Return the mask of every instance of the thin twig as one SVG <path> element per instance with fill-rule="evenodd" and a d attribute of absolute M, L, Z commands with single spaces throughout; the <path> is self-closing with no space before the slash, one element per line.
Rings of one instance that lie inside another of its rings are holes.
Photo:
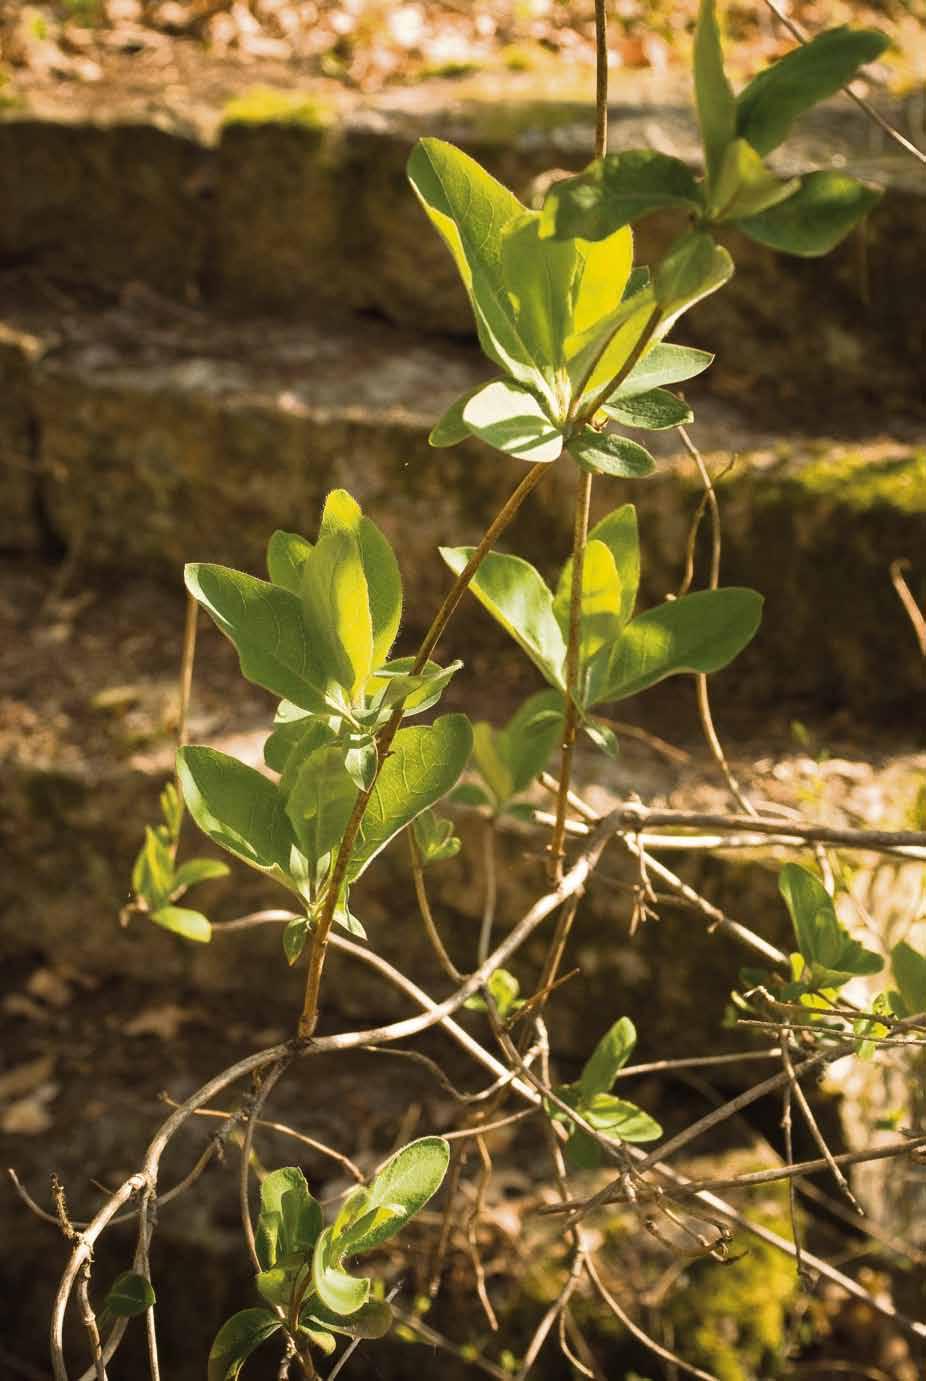
<path fill-rule="evenodd" d="M 482 849 L 483 865 L 483 885 L 484 891 L 483 908 L 477 950 L 477 963 L 482 964 L 489 952 L 497 902 L 496 849 L 496 832 L 494 819 L 488 818 L 483 821 Z"/>
<path fill-rule="evenodd" d="M 419 911 L 427 936 L 444 971 L 453 982 L 461 982 L 464 975 L 456 967 L 443 944 L 433 917 L 426 888 L 421 852 L 413 829 L 409 828 L 405 831 L 408 841 L 413 881 Z"/>
<path fill-rule="evenodd" d="M 291 1062 L 293 1056 L 288 1053 L 262 1074 L 260 1083 L 253 1095 L 244 1119 L 240 1161 L 239 1186 L 239 1199 L 241 1220 L 249 1255 L 256 1271 L 263 1269 L 256 1250 L 256 1244 L 249 1203 L 250 1165 L 255 1122 L 274 1087 Z"/>
<path fill-rule="evenodd" d="M 594 1287 L 602 1300 L 624 1327 L 641 1343 L 664 1361 L 703 1381 L 718 1381 L 717 1377 L 686 1362 L 654 1339 L 628 1314 L 608 1290 L 597 1271 L 593 1255 L 589 1252 L 584 1261 L 584 1267 Z"/>
<path fill-rule="evenodd" d="M 781 1039 L 782 1061 L 789 1078 L 789 1084 L 805 1118 L 809 1129 L 834 1177 L 839 1188 L 860 1216 L 864 1216 L 864 1211 L 849 1187 L 848 1183 L 823 1136 L 804 1092 L 797 1080 L 790 1054 L 787 1037 L 783 1034 Z M 788 1160 L 792 1157 L 789 1151 Z"/>
<path fill-rule="evenodd" d="M 97 1321 L 89 1295 L 90 1263 L 86 1260 L 81 1269 L 77 1286 L 77 1292 L 82 1321 L 87 1331 L 90 1342 L 92 1362 L 97 1381 L 107 1381 L 106 1367 L 103 1358 L 100 1336 Z"/>
<path fill-rule="evenodd" d="M 890 566 L 890 576 L 896 592 L 911 623 L 921 655 L 926 659 L 926 620 L 915 600 L 902 571 L 911 568 L 909 560 L 899 559 L 892 562 Z"/>

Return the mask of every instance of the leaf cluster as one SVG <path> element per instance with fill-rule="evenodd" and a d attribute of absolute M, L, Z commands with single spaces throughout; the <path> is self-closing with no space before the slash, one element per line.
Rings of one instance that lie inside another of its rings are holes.
<path fill-rule="evenodd" d="M 654 1119 L 633 1103 L 615 1096 L 610 1091 L 619 1073 L 629 1058 L 636 1044 L 637 1034 L 633 1022 L 626 1016 L 614 1023 L 600 1040 L 586 1063 L 577 1082 L 559 1086 L 555 1091 L 560 1100 L 568 1104 L 595 1130 L 622 1141 L 640 1143 L 656 1140 L 662 1135 L 662 1128 Z M 563 1122 L 570 1131 L 564 1153 L 569 1167 L 574 1170 L 588 1170 L 600 1167 L 602 1154 L 598 1142 L 584 1129 L 571 1120 L 556 1104 L 548 1103 L 547 1110 L 552 1120 Z"/>
<path fill-rule="evenodd" d="M 407 1145 L 393 1155 L 368 1187 L 359 1187 L 348 1195 L 332 1225 L 324 1227 L 321 1205 L 311 1194 L 301 1169 L 286 1166 L 267 1175 L 261 1184 L 261 1208 L 254 1240 L 261 1269 L 254 1282 L 266 1305 L 235 1313 L 218 1331 L 209 1355 L 208 1381 L 234 1381 L 250 1355 L 265 1341 L 284 1329 L 299 1352 L 309 1345 L 328 1355 L 335 1350 L 337 1334 L 356 1339 L 381 1338 L 391 1327 L 392 1313 L 389 1303 L 374 1296 L 372 1279 L 351 1275 L 344 1262 L 376 1249 L 403 1228 L 441 1187 L 449 1161 L 449 1144 L 440 1137 L 424 1137 Z"/>

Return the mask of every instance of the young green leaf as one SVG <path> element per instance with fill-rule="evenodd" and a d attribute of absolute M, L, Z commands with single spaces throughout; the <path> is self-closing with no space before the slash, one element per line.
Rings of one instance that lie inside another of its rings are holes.
<path fill-rule="evenodd" d="M 474 436 L 496 449 L 515 458 L 537 463 L 548 463 L 556 460 L 562 450 L 563 438 L 561 429 L 553 424 L 535 394 L 523 386 L 504 380 L 487 384 L 467 400 L 463 410 L 463 422 Z"/>
<path fill-rule="evenodd" d="M 290 968 L 296 964 L 304 951 L 310 931 L 308 916 L 296 916 L 289 921 L 284 929 L 282 937 L 282 944 L 284 955 Z"/>
<path fill-rule="evenodd" d="M 609 155 L 591 164 L 579 175 L 555 182 L 546 195 L 541 216 L 540 234 L 544 236 L 554 235 L 560 240 L 580 237 L 587 241 L 599 241 L 655 211 L 670 209 L 686 212 L 699 212 L 703 204 L 702 192 L 690 170 L 679 159 L 650 150 L 632 150 Z"/>
<path fill-rule="evenodd" d="M 283 1167 L 266 1175 L 262 1181 L 260 1193 L 261 1207 L 256 1238 L 259 1259 L 263 1269 L 268 1270 L 277 1264 L 279 1258 L 290 1254 L 307 1253 L 313 1249 L 322 1224 L 320 1207 L 311 1194 L 302 1171 L 297 1167 Z"/>
<path fill-rule="evenodd" d="M 912 1016 L 926 1012 L 926 959 L 905 942 L 900 942 L 891 949 L 892 970 L 898 986 L 904 1009 L 903 1015 Z"/>
<path fill-rule="evenodd" d="M 100 1312 L 101 1317 L 105 1314 L 108 1319 L 134 1317 L 145 1312 L 156 1303 L 155 1292 L 149 1281 L 139 1273 L 128 1271 L 117 1276 L 110 1287 L 104 1299 Z"/>
<path fill-rule="evenodd" d="M 499 737 L 488 722 L 477 722 L 474 726 L 473 760 L 479 772 L 495 799 L 496 807 L 501 808 L 514 794 L 513 774 L 498 741 Z"/>
<path fill-rule="evenodd" d="M 703 231 L 693 231 L 678 239 L 657 266 L 653 280 L 653 287 L 656 299 L 663 313 L 663 322 L 667 316 L 675 319 L 692 305 L 719 288 L 732 275 L 733 267 L 729 254 L 714 243 L 710 235 Z"/>
<path fill-rule="evenodd" d="M 403 599 L 401 577 L 394 551 L 384 534 L 372 520 L 362 514 L 360 507 L 347 491 L 335 490 L 328 495 L 322 515 L 321 534 L 345 533 L 356 539 L 368 591 L 370 616 L 373 636 L 372 665 L 374 670 L 380 667 L 387 657 L 397 634 L 401 619 Z"/>
<path fill-rule="evenodd" d="M 223 1325 L 214 1339 L 208 1358 L 208 1381 L 236 1381 L 245 1362 L 258 1346 L 279 1331 L 282 1326 L 280 1319 L 267 1308 L 250 1308 L 236 1314 Z"/>
<path fill-rule="evenodd" d="M 351 881 L 359 877 L 376 855 L 422 811 L 434 805 L 451 790 L 464 770 L 472 749 L 473 735 L 470 723 L 463 714 L 450 714 L 438 718 L 430 726 L 410 727 L 399 730 L 373 788 L 358 835 L 348 874 Z"/>
<path fill-rule="evenodd" d="M 186 587 L 238 650 L 242 674 L 249 680 L 312 713 L 326 713 L 325 686 L 328 677 L 310 640 L 303 620 L 300 599 L 288 590 L 234 570 L 216 565 L 192 564 L 185 568 Z"/>
<path fill-rule="evenodd" d="M 761 158 L 745 139 L 739 138 L 729 144 L 723 156 L 719 172 L 712 190 L 709 217 L 716 222 L 756 215 L 783 201 L 797 190 L 800 181 L 795 178 L 783 180 L 767 169 Z"/>
<path fill-rule="evenodd" d="M 505 1021 L 515 1011 L 524 1005 L 519 999 L 520 983 L 516 977 L 504 969 L 496 969 L 490 976 L 486 986 L 500 1020 Z M 483 1011 L 487 1010 L 487 1004 L 483 996 L 477 992 L 463 1004 L 468 1010 Z"/>
<path fill-rule="evenodd" d="M 429 1201 L 441 1186 L 449 1164 L 450 1147 L 447 1141 L 438 1136 L 430 1136 L 413 1141 L 394 1154 L 369 1186 L 365 1211 L 337 1238 L 336 1249 L 344 1255 L 360 1254 L 371 1250 L 393 1235 Z M 387 1208 L 392 1211 L 388 1217 L 383 1217 L 380 1211 Z"/>
<path fill-rule="evenodd" d="M 451 253 L 471 301 L 482 351 L 512 378 L 549 395 L 549 388 L 517 326 L 502 272 L 502 246 L 504 229 L 525 214 L 526 208 L 512 194 L 459 149 L 439 139 L 420 139 L 409 159 L 407 173 L 414 192 Z"/>
<path fill-rule="evenodd" d="M 594 1129 L 628 1142 L 636 1143 L 657 1140 L 662 1134 L 662 1126 L 635 1104 L 606 1093 L 598 1093 L 580 1105 L 580 1112 Z"/>
<path fill-rule="evenodd" d="M 185 890 L 204 881 L 222 878 L 228 875 L 230 870 L 226 864 L 220 860 L 208 858 L 194 858 L 183 863 L 175 871 L 172 882 L 172 896 L 176 897 L 181 890 Z"/>
<path fill-rule="evenodd" d="M 623 400 L 636 397 L 663 386 L 684 382 L 706 370 L 714 359 L 713 354 L 698 349 L 671 344 L 659 343 L 646 352 L 617 390 L 606 401 L 608 405 L 614 405 Z"/>
<path fill-rule="evenodd" d="M 632 616 L 636 601 L 640 576 L 640 551 L 636 510 L 632 504 L 625 504 L 612 511 L 590 529 L 587 540 L 601 542 L 607 546 L 613 557 L 619 580 L 621 593 L 619 615 L 622 628 Z M 572 557 L 570 557 L 563 570 L 560 580 L 563 585 L 571 588 Z"/>
<path fill-rule="evenodd" d="M 590 415 L 601 401 L 615 390 L 625 371 L 631 368 L 636 355 L 642 352 L 644 339 L 656 329 L 660 314 L 652 283 L 648 283 L 630 297 L 625 297 L 613 313 L 566 341 L 567 370 L 573 396 L 580 398 L 582 416 Z"/>
<path fill-rule="evenodd" d="M 433 810 L 426 810 L 416 817 L 412 826 L 413 831 L 424 866 L 454 857 L 461 850 L 461 839 L 454 834 L 454 824 L 452 820 L 438 817 Z"/>
<path fill-rule="evenodd" d="M 888 45 L 886 36 L 874 30 L 853 30 L 843 26 L 819 34 L 812 40 L 796 48 L 758 74 L 741 92 L 736 103 L 736 131 L 761 155 L 768 154 L 786 138 L 795 119 L 814 105 L 832 95 L 852 80 L 859 68 L 880 56 Z"/>
<path fill-rule="evenodd" d="M 134 862 L 132 876 L 132 886 L 135 893 L 144 900 L 149 910 L 156 910 L 168 901 L 176 887 L 171 847 L 162 836 L 165 832 L 161 826 L 157 829 L 146 825 L 144 842 Z"/>
<path fill-rule="evenodd" d="M 620 401 L 603 403 L 602 409 L 608 418 L 622 426 L 651 430 L 664 430 L 689 423 L 693 420 L 693 413 L 687 404 L 675 395 L 663 389 L 655 389 Z"/>
<path fill-rule="evenodd" d="M 580 271 L 580 258 L 576 242 L 540 239 L 540 214 L 528 211 L 518 220 L 508 224 L 502 238 L 501 271 L 520 335 L 534 360 L 541 368 L 552 385 L 562 360 L 564 342 L 573 329 L 571 307 L 576 277 Z"/>
<path fill-rule="evenodd" d="M 459 659 L 443 667 L 429 659 L 421 673 L 411 674 L 415 659 L 411 656 L 390 660 L 379 669 L 375 678 L 367 686 L 368 695 L 381 694 L 381 706 L 388 707 L 403 701 L 403 717 L 424 712 L 438 702 L 450 681 L 463 664 Z"/>
<path fill-rule="evenodd" d="M 762 597 L 752 590 L 733 588 L 702 591 L 659 605 L 630 622 L 616 644 L 601 651 L 590 665 L 587 701 L 589 705 L 633 696 L 668 676 L 686 672 L 713 673 L 727 665 L 755 635 L 761 617 Z"/>
<path fill-rule="evenodd" d="M 568 451 L 581 467 L 588 472 L 626 478 L 640 478 L 652 473 L 655 468 L 655 462 L 651 454 L 643 447 L 629 438 L 602 432 L 586 426 L 571 436 L 568 442 Z"/>
<path fill-rule="evenodd" d="M 614 558 L 608 546 L 594 538 L 587 542 L 582 570 L 582 582 L 580 600 L 580 664 L 584 665 L 604 645 L 613 641 L 620 632 L 621 586 Z M 560 579 L 554 602 L 554 613 L 563 632 L 564 638 L 568 636 L 572 595 L 572 568 L 570 562 L 567 579 Z"/>
<path fill-rule="evenodd" d="M 812 989 L 837 988 L 854 976 L 879 972 L 883 967 L 883 959 L 854 940 L 838 919 L 832 899 L 815 875 L 796 864 L 786 864 L 779 875 L 779 889 L 791 916 L 801 955 L 807 968 L 801 975 L 801 982 Z"/>
<path fill-rule="evenodd" d="M 534 567 L 519 557 L 489 551 L 470 584 L 470 590 L 499 623 L 506 629 L 553 686 L 564 690 L 563 669 L 566 648 L 561 631 L 553 612 L 552 594 Z M 473 551 L 470 547 L 440 548 L 441 557 L 456 575 L 463 570 Z"/>
<path fill-rule="evenodd" d="M 580 1172 L 598 1169 L 602 1162 L 602 1151 L 595 1139 L 582 1128 L 574 1126 L 563 1150 L 568 1168 L 575 1172 Z"/>
<path fill-rule="evenodd" d="M 564 699 L 558 691 L 543 690 L 532 695 L 521 705 L 497 736 L 501 741 L 501 751 L 510 773 L 513 796 L 527 789 L 545 767 L 551 753 L 561 739 L 564 713 Z"/>
<path fill-rule="evenodd" d="M 304 565 L 312 549 L 312 544 L 306 539 L 298 534 L 276 530 L 269 540 L 267 551 L 267 565 L 270 582 L 300 596 Z"/>
<path fill-rule="evenodd" d="M 456 445 L 470 437 L 472 433 L 463 419 L 464 410 L 468 402 L 486 386 L 479 383 L 465 392 L 450 406 L 429 434 L 428 443 L 432 448 L 446 448 Z"/>
<path fill-rule="evenodd" d="M 601 1039 L 583 1069 L 579 1082 L 579 1089 L 583 1102 L 587 1102 L 594 1094 L 609 1093 L 618 1074 L 629 1058 L 636 1044 L 637 1037 L 634 1025 L 629 1018 L 623 1017 L 616 1022 Z"/>
<path fill-rule="evenodd" d="M 335 681 L 355 702 L 373 670 L 373 635 L 368 586 L 357 539 L 351 531 L 325 531 L 305 562 L 302 586 L 302 611 L 307 635 L 324 668 L 327 681 Z"/>
<path fill-rule="evenodd" d="M 332 1228 L 326 1228 L 318 1237 L 312 1257 L 312 1284 L 323 1306 L 339 1316 L 351 1315 L 363 1307 L 369 1298 L 371 1283 L 370 1278 L 358 1278 L 341 1269 L 339 1264 L 343 1251 L 332 1237 Z"/>
<path fill-rule="evenodd" d="M 341 839 L 357 797 L 358 789 L 345 764 L 345 750 L 343 745 L 329 745 L 315 750 L 302 762 L 292 780 L 286 801 L 285 810 L 301 849 L 314 868 L 320 861 Z"/>
<path fill-rule="evenodd" d="M 200 943 L 209 943 L 212 937 L 212 928 L 208 919 L 198 911 L 171 905 L 167 905 L 151 913 L 150 918 L 155 924 L 188 940 Z"/>
<path fill-rule="evenodd" d="M 386 1300 L 370 1299 L 356 1311 L 348 1316 L 337 1314 L 326 1308 L 314 1297 L 307 1301 L 300 1315 L 300 1323 L 311 1336 L 320 1329 L 358 1339 L 375 1340 L 385 1336 L 392 1324 L 392 1308 Z"/>
<path fill-rule="evenodd" d="M 853 178 L 838 172 L 823 171 L 809 174 L 800 180 L 799 189 L 785 201 L 760 214 L 738 221 L 739 228 L 753 239 L 774 249 L 803 257 L 818 257 L 830 252 L 871 210 L 882 197 L 881 191 L 867 187 Z"/>
<path fill-rule="evenodd" d="M 737 105 L 724 69 L 720 30 L 714 0 L 701 0 L 694 38 L 694 69 L 696 104 L 709 185 L 713 185 L 718 175 L 725 150 L 737 133 Z"/>
<path fill-rule="evenodd" d="M 212 840 L 256 869 L 269 872 L 286 885 L 292 886 L 289 874 L 290 856 L 295 839 L 285 812 L 284 800 L 272 782 L 245 764 L 216 750 L 198 746 L 189 746 L 179 750 L 177 756 L 178 776 L 187 806 L 197 825 Z"/>

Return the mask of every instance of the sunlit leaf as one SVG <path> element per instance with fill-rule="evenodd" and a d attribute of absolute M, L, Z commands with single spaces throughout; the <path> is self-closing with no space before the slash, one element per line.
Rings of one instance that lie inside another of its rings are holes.
<path fill-rule="evenodd" d="M 586 663 L 600 648 L 614 639 L 621 631 L 621 590 L 619 577 L 613 555 L 607 545 L 595 539 L 587 541 L 583 563 L 580 599 L 580 664 Z M 564 638 L 568 638 L 572 597 L 572 563 L 570 563 L 559 583 L 554 602 L 554 611 L 563 632 Z"/>
<path fill-rule="evenodd" d="M 290 853 L 295 841 L 280 793 L 270 780 L 234 758 L 207 747 L 189 746 L 177 751 L 178 775 L 188 809 L 199 828 L 216 843 L 257 869 L 269 872 L 289 886 Z"/>
<path fill-rule="evenodd" d="M 762 214 L 739 220 L 739 228 L 753 239 L 774 249 L 804 257 L 818 257 L 831 251 L 871 211 L 883 194 L 840 172 L 823 171 L 809 174 L 800 180 L 800 187 L 792 196 Z"/>
<path fill-rule="evenodd" d="M 912 1016 L 926 1012 L 926 959 L 905 942 L 900 942 L 891 949 L 892 969 L 905 1010 L 903 1015 Z"/>
<path fill-rule="evenodd" d="M 656 389 L 619 401 L 607 402 L 601 406 L 608 418 L 620 425 L 650 430 L 663 430 L 692 422 L 693 415 L 689 406 L 675 395 L 663 389 Z"/>
<path fill-rule="evenodd" d="M 469 398 L 463 409 L 463 421 L 472 434 L 492 447 L 516 458 L 536 463 L 550 463 L 560 455 L 563 443 L 562 431 L 552 422 L 534 393 L 510 381 L 496 381 L 485 386 Z"/>
<path fill-rule="evenodd" d="M 188 940 L 200 943 L 208 943 L 212 937 L 212 928 L 208 919 L 198 911 L 171 905 L 167 905 L 151 913 L 151 919 L 155 924 Z"/>
<path fill-rule="evenodd" d="M 635 397 L 660 387 L 685 381 L 702 373 L 712 362 L 714 357 L 711 353 L 693 348 L 659 342 L 644 355 L 621 385 L 606 401 L 611 405 L 628 398 Z"/>
<path fill-rule="evenodd" d="M 339 1267 L 340 1254 L 333 1241 L 332 1230 L 328 1228 L 322 1231 L 317 1240 L 312 1258 L 312 1284 L 322 1304 L 335 1314 L 341 1316 L 353 1314 L 365 1304 L 369 1297 L 371 1285 L 369 1278 L 354 1277 Z"/>
<path fill-rule="evenodd" d="M 306 560 L 312 549 L 312 544 L 306 539 L 298 534 L 278 530 L 273 533 L 268 543 L 267 556 L 268 573 L 271 582 L 297 595 L 300 594 L 303 569 Z"/>
<path fill-rule="evenodd" d="M 694 38 L 694 69 L 696 105 L 709 183 L 713 185 L 718 175 L 725 150 L 737 133 L 737 105 L 724 70 L 721 38 L 714 0 L 701 0 Z"/>
<path fill-rule="evenodd" d="M 761 158 L 745 139 L 737 138 L 725 150 L 711 196 L 710 217 L 716 221 L 732 220 L 756 215 L 781 202 L 794 193 L 799 185 L 798 178 L 783 180 L 767 169 Z"/>
<path fill-rule="evenodd" d="M 367 1192 L 369 1196 L 364 1213 L 338 1238 L 338 1247 L 346 1254 L 360 1254 L 371 1250 L 390 1237 L 423 1208 L 441 1186 L 449 1163 L 450 1148 L 447 1141 L 438 1136 L 428 1136 L 410 1143 L 394 1154 L 374 1179 Z M 376 1217 L 379 1211 L 387 1207 L 394 1212 L 391 1218 Z"/>

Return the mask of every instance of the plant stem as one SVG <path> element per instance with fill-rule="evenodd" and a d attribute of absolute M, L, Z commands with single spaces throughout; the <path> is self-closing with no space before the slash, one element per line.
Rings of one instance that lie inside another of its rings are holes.
<path fill-rule="evenodd" d="M 347 875 L 354 844 L 377 779 L 401 723 L 403 706 L 400 702 L 379 737 L 377 770 L 370 787 L 359 793 L 346 827 L 328 883 L 323 904 L 316 921 L 306 983 L 304 1002 L 298 1028 L 299 1039 L 306 1040 L 311 1037 L 317 1023 L 319 993 L 327 946 L 339 895 Z M 527 473 L 494 518 L 463 570 L 457 577 L 435 616 L 419 648 L 413 668 L 414 675 L 423 669 L 480 565 L 500 535 L 513 519 L 525 498 L 536 487 L 548 468 L 545 464 L 535 464 Z"/>
<path fill-rule="evenodd" d="M 607 149 L 608 121 L 608 66 L 606 12 L 606 0 L 595 0 L 596 81 L 596 124 L 595 157 L 599 159 L 605 156 Z"/>
<path fill-rule="evenodd" d="M 556 810 L 556 819 L 551 840 L 548 870 L 551 880 L 556 883 L 561 879 L 564 850 L 565 823 L 578 715 L 578 688 L 581 630 L 582 588 L 585 552 L 587 541 L 592 481 L 591 473 L 579 470 L 574 523 L 569 629 L 566 657 L 566 684 L 567 694 Z"/>

